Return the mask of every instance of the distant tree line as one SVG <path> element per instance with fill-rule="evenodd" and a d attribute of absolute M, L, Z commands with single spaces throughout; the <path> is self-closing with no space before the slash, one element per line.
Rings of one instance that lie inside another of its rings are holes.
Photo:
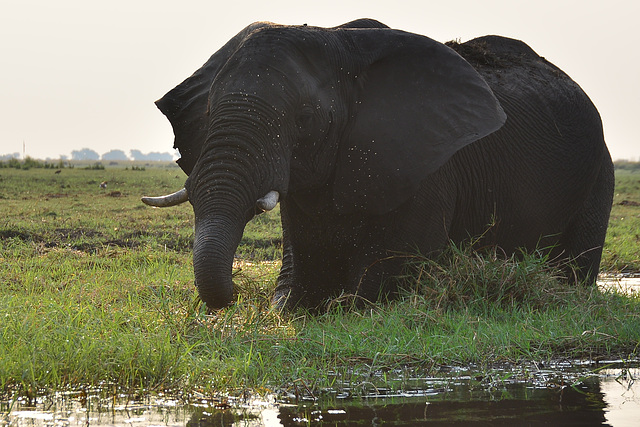
<path fill-rule="evenodd" d="M 614 162 L 614 166 L 616 170 L 624 170 L 634 172 L 640 172 L 640 162 L 633 162 L 625 160 L 618 160 Z"/>
<path fill-rule="evenodd" d="M 126 161 L 130 160 L 141 161 L 172 161 L 173 157 L 171 153 L 165 152 L 150 152 L 146 154 L 136 149 L 130 150 L 130 157 L 122 150 L 115 149 L 101 155 L 95 151 L 88 148 L 71 151 L 71 160 L 90 161 Z M 0 168 L 7 167 L 17 168 L 48 167 L 63 168 L 68 156 L 60 156 L 60 160 L 47 160 L 43 162 L 34 159 L 28 156 L 22 161 L 19 160 L 21 156 L 18 152 L 14 153 L 0 155 Z M 616 170 L 625 170 L 635 172 L 640 172 L 640 162 L 624 160 L 615 160 L 614 165 Z"/>
<path fill-rule="evenodd" d="M 8 161 L 12 159 L 19 159 L 20 157 L 20 153 L 17 153 L 16 151 L 16 153 L 0 155 L 0 161 L 4 162 Z"/>
<path fill-rule="evenodd" d="M 33 168 L 57 169 L 61 169 L 69 165 L 65 165 L 65 160 L 61 159 L 52 163 L 47 161 L 42 161 L 32 158 L 28 156 L 22 161 L 17 158 L 19 157 L 7 156 L 0 156 L 0 168 L 10 168 L 27 170 Z"/>
<path fill-rule="evenodd" d="M 82 161 L 107 161 L 111 162 L 116 161 L 127 161 L 131 160 L 138 161 L 173 161 L 173 155 L 168 152 L 155 152 L 143 153 L 139 150 L 135 149 L 130 150 L 129 156 L 122 150 L 115 149 L 101 155 L 94 150 L 87 148 L 71 151 L 71 160 Z M 23 165 L 26 163 L 38 162 L 29 156 L 21 162 L 21 154 L 16 152 L 8 154 L 0 155 L 0 167 L 16 167 L 17 164 Z M 58 160 L 52 160 L 48 159 L 41 165 L 50 164 L 57 164 Z M 62 163 L 68 160 L 67 156 L 62 155 L 58 161 Z M 12 166 L 7 166 L 10 162 Z M 30 167 L 36 167 L 34 164 Z"/>
<path fill-rule="evenodd" d="M 138 150 L 130 150 L 130 154 L 133 160 L 148 161 L 172 161 L 173 157 L 170 153 L 166 152 L 162 153 L 158 152 L 152 152 L 145 154 Z"/>
<path fill-rule="evenodd" d="M 100 160 L 107 161 L 125 161 L 129 160 L 142 161 L 172 161 L 173 157 L 171 153 L 166 152 L 162 153 L 158 152 L 143 153 L 139 150 L 134 149 L 130 150 L 130 156 L 127 156 L 123 150 L 114 149 L 100 156 L 96 151 L 88 148 L 84 148 L 80 150 L 75 150 L 71 152 L 71 156 L 72 160 L 85 160 L 96 161 Z"/>

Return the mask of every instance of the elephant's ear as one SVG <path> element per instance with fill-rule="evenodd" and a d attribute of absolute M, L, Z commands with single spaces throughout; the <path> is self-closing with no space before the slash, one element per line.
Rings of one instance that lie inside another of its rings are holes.
<path fill-rule="evenodd" d="M 200 154 L 201 149 L 206 139 L 208 95 L 213 81 L 222 67 L 245 39 L 255 31 L 266 26 L 275 25 L 267 22 L 257 22 L 246 27 L 209 58 L 207 62 L 192 75 L 162 97 L 155 104 L 171 123 L 175 136 L 174 147 L 179 150 L 181 157 L 177 162 L 186 174 L 190 174 Z"/>
<path fill-rule="evenodd" d="M 414 195 L 422 180 L 439 168 L 459 149 L 499 129 L 505 121 L 506 117 L 491 89 L 473 67 L 451 49 L 429 38 L 395 30 L 347 30 L 351 43 L 366 59 L 362 70 L 356 79 L 358 88 L 351 125 L 340 147 L 334 186 L 334 201 L 341 212 L 361 211 L 380 215 L 394 209 Z"/>

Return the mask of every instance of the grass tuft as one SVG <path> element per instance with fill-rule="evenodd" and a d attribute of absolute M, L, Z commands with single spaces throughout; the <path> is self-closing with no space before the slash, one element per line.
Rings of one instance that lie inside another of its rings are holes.
<path fill-rule="evenodd" d="M 497 248 L 487 248 L 482 251 L 472 250 L 472 244 L 458 245 L 451 243 L 442 254 L 435 259 L 418 255 L 410 257 L 407 263 L 408 275 L 404 281 L 405 294 L 412 296 L 419 296 L 432 309 L 479 310 L 485 315 L 487 310 L 498 308 L 502 309 L 525 306 L 535 310 L 567 303 L 567 295 L 582 291 L 577 287 L 568 287 L 562 271 L 550 263 L 548 257 L 539 253 L 520 253 L 507 256 Z"/>

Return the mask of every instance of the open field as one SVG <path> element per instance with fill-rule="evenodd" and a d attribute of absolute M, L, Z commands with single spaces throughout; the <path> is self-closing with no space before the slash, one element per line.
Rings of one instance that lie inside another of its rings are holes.
<path fill-rule="evenodd" d="M 476 365 L 480 371 L 494 364 L 580 358 L 637 358 L 640 344 L 640 297 L 594 290 L 568 289 L 557 282 L 557 273 L 533 256 L 519 263 L 485 254 L 483 258 L 456 247 L 438 263 L 414 257 L 414 276 L 407 278 L 407 287 L 418 290 L 402 300 L 359 309 L 348 309 L 348 304 L 334 304 L 328 313 L 317 316 L 278 313 L 269 307 L 269 297 L 278 270 L 281 253 L 278 209 L 258 217 L 248 226 L 237 255 L 238 304 L 215 315 L 207 315 L 196 297 L 191 266 L 193 215 L 189 204 L 169 209 L 152 209 L 140 203 L 140 196 L 173 192 L 183 184 L 186 176 L 175 166 L 165 165 L 157 167 L 121 164 L 106 168 L 0 169 L 0 394 L 25 394 L 89 386 L 112 387 L 130 390 L 175 390 L 213 394 L 245 390 L 308 393 L 344 392 L 362 394 L 376 387 L 389 387 L 392 380 L 443 365 Z M 603 263 L 604 272 L 640 272 L 640 172 L 619 171 L 615 199 Z"/>

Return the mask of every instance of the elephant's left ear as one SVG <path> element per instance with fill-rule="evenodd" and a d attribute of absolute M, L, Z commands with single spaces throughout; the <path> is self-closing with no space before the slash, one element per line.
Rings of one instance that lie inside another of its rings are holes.
<path fill-rule="evenodd" d="M 338 209 L 345 213 L 356 211 L 381 214 L 394 209 L 414 195 L 423 179 L 438 169 L 459 149 L 499 129 L 507 119 L 498 101 L 485 81 L 468 62 L 446 46 L 426 37 L 389 29 L 347 31 L 346 37 L 351 37 L 350 47 L 354 45 L 363 58 L 362 70 L 356 79 L 357 95 L 349 129 L 341 144 L 334 184 L 334 200 Z"/>

